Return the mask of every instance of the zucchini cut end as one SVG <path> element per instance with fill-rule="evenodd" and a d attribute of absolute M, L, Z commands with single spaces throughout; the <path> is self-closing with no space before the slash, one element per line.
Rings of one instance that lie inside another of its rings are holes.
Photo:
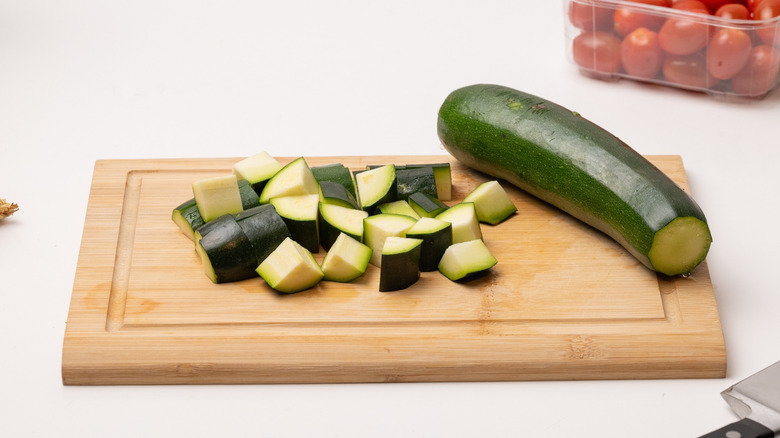
<path fill-rule="evenodd" d="M 711 233 L 706 222 L 696 217 L 688 216 L 686 217 L 677 217 L 655 234 L 651 248 L 648 254 L 648 259 L 654 270 L 668 276 L 686 275 L 691 273 L 706 257 L 712 241 Z"/>
<path fill-rule="evenodd" d="M 336 240 L 330 250 L 326 255 L 322 263 L 322 270 L 324 274 L 324 279 L 337 282 L 349 282 L 359 277 L 364 274 L 368 266 L 372 253 L 372 249 L 345 233 L 341 233 Z"/>
<path fill-rule="evenodd" d="M 447 249 L 442 257 L 438 267 L 439 270 L 444 276 L 453 281 L 462 281 L 469 278 L 472 278 L 496 265 L 498 262 L 481 239 L 476 239 L 471 241 L 458 243 L 452 245 Z"/>
<path fill-rule="evenodd" d="M 324 275 L 321 269 L 310 252 L 292 239 L 288 237 L 256 268 L 257 273 L 264 279 L 271 288 L 282 293 L 296 293 L 313 287 L 322 279 Z"/>
<path fill-rule="evenodd" d="M 518 210 L 507 193 L 497 180 L 492 180 L 481 184 L 468 195 L 464 198 L 463 202 L 473 202 L 476 210 L 477 219 L 481 222 L 493 225 L 497 224 L 508 218 Z"/>
<path fill-rule="evenodd" d="M 217 276 L 209 258 L 205 250 L 199 241 L 198 241 L 195 247 L 196 252 L 200 258 L 202 264 L 202 268 L 205 275 L 214 283 L 218 283 Z"/>

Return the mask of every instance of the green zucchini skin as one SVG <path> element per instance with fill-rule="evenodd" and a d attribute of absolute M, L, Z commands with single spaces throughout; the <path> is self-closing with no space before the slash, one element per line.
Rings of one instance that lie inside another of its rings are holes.
<path fill-rule="evenodd" d="M 421 232 L 415 231 L 414 225 L 406 234 L 406 238 L 413 238 L 422 240 L 420 247 L 420 254 L 419 267 L 422 272 L 429 272 L 436 271 L 443 255 L 447 248 L 452 245 L 452 224 L 444 222 L 444 225 L 437 229 L 427 229 Z"/>
<path fill-rule="evenodd" d="M 449 208 L 445 203 L 435 197 L 419 192 L 409 195 L 408 201 L 412 208 L 422 217 L 434 217 L 443 212 Z"/>
<path fill-rule="evenodd" d="M 331 181 L 319 181 L 322 200 L 326 203 L 339 205 L 350 208 L 360 208 L 359 204 L 354 195 L 354 192 L 350 192 L 346 187 L 339 183 Z"/>
<path fill-rule="evenodd" d="M 251 246 L 252 253 L 255 258 L 254 269 L 268 257 L 286 238 L 292 236 L 285 222 L 275 209 L 273 205 L 269 204 L 264 204 L 245 211 L 236 216 L 236 222 Z M 210 233 L 205 236 L 208 237 Z"/>
<path fill-rule="evenodd" d="M 327 165 L 319 166 L 310 168 L 316 180 L 320 183 L 327 181 L 339 184 L 345 188 L 348 193 L 350 193 L 353 198 L 355 197 L 356 191 L 351 171 L 342 164 L 340 162 Z"/>
<path fill-rule="evenodd" d="M 205 223 L 201 215 L 194 198 L 189 199 L 172 210 L 172 219 L 187 237 L 194 241 L 195 239 L 195 231 Z"/>
<path fill-rule="evenodd" d="M 477 84 L 455 90 L 445 99 L 438 113 L 437 131 L 442 144 L 449 153 L 467 166 L 507 181 L 566 212 L 612 237 L 647 267 L 670 276 L 690 273 L 706 256 L 712 239 L 704 213 L 692 198 L 656 167 L 618 138 L 576 113 L 548 100 L 503 86 L 487 84 Z M 698 236 L 688 236 L 702 247 L 690 260 L 668 268 L 662 260 L 651 260 L 650 254 L 657 234 L 678 218 L 685 218 Z"/>
<path fill-rule="evenodd" d="M 209 266 L 207 276 L 215 283 L 224 283 L 242 280 L 258 276 L 255 270 L 257 266 L 257 260 L 253 252 L 252 243 L 232 214 L 226 214 L 208 223 L 207 233 L 198 242 L 198 251 L 204 263 L 204 267 Z"/>
<path fill-rule="evenodd" d="M 260 205 L 259 201 L 259 197 L 255 191 L 252 185 L 248 181 L 244 180 L 239 180 L 238 185 L 242 203 L 243 210 L 247 210 L 256 207 Z"/>
<path fill-rule="evenodd" d="M 408 288 L 419 280 L 421 272 L 419 267 L 420 261 L 422 239 L 401 238 L 408 241 L 407 248 L 400 252 L 392 252 L 388 253 L 382 250 L 379 286 L 379 292 L 390 292 Z"/>
<path fill-rule="evenodd" d="M 401 200 L 407 200 L 411 194 L 421 192 L 436 198 L 438 193 L 433 168 L 431 167 L 407 168 L 400 168 L 396 167 L 396 199 Z"/>

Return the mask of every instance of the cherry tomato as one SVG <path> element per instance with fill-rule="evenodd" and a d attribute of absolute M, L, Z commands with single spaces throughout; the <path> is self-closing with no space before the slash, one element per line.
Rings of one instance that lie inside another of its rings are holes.
<path fill-rule="evenodd" d="M 614 30 L 619 36 L 624 37 L 634 30 L 642 27 L 656 31 L 660 28 L 663 23 L 665 18 L 661 16 L 641 10 L 628 4 L 623 4 L 616 8 L 614 14 Z M 628 0 L 631 2 L 658 6 L 669 7 L 672 2 L 665 0 Z"/>
<path fill-rule="evenodd" d="M 701 89 L 705 89 L 712 88 L 721 81 L 709 74 L 706 63 L 706 54 L 702 51 L 689 55 L 682 56 L 678 55 L 667 55 L 662 66 L 662 71 L 666 80 L 682 87 Z"/>
<path fill-rule="evenodd" d="M 750 55 L 752 44 L 751 39 L 746 32 L 738 29 L 730 28 L 720 28 L 712 37 L 707 48 L 707 67 L 709 72 L 715 77 L 722 80 L 729 79 L 743 69 L 747 62 Z"/>
<path fill-rule="evenodd" d="M 708 40 L 708 25 L 702 20 L 697 20 L 690 18 L 680 17 L 682 18 L 668 18 L 659 31 L 659 41 L 661 46 L 665 52 L 676 55 L 686 55 L 694 53 L 705 47 Z"/>
<path fill-rule="evenodd" d="M 598 31 L 596 32 L 585 32 L 577 36 L 573 41 L 573 60 L 581 67 L 586 69 L 603 73 L 615 73 L 619 71 L 620 67 L 620 39 L 611 33 Z"/>
<path fill-rule="evenodd" d="M 734 1 L 732 0 L 700 0 L 709 9 L 710 13 L 714 13 L 718 9 L 724 5 L 727 4 L 734 3 Z"/>
<path fill-rule="evenodd" d="M 762 0 L 756 7 L 753 12 L 753 20 L 770 20 L 776 17 L 780 16 L 780 0 Z M 780 45 L 780 25 L 776 22 L 771 25 L 757 28 L 756 32 L 761 40 L 765 43 L 771 45 Z"/>
<path fill-rule="evenodd" d="M 751 18 L 750 16 L 750 12 L 746 6 L 742 4 L 738 3 L 729 3 L 724 5 L 717 9 L 714 15 L 722 18 L 729 19 L 747 20 Z"/>
<path fill-rule="evenodd" d="M 760 45 L 752 48 L 747 64 L 743 70 L 731 78 L 732 87 L 736 93 L 747 96 L 760 96 L 772 89 L 776 82 L 780 68 L 780 52 L 774 48 L 768 45 Z"/>
<path fill-rule="evenodd" d="M 613 9 L 593 5 L 593 0 L 574 0 L 569 3 L 568 15 L 570 22 L 577 28 L 588 31 L 603 30 L 609 30 L 612 26 Z"/>
<path fill-rule="evenodd" d="M 672 6 L 673 9 L 686 10 L 686 11 L 697 12 L 706 14 L 710 14 L 710 11 L 706 4 L 699 0 L 677 0 Z"/>
<path fill-rule="evenodd" d="M 649 79 L 656 77 L 660 71 L 663 62 L 664 56 L 658 41 L 658 34 L 651 30 L 644 28 L 638 28 L 626 36 L 621 43 L 621 59 L 622 65 L 627 74 L 640 78 Z"/>
<path fill-rule="evenodd" d="M 747 7 L 751 12 L 754 11 L 758 4 L 762 2 L 764 0 L 746 0 L 745 3 L 745 4 Z"/>

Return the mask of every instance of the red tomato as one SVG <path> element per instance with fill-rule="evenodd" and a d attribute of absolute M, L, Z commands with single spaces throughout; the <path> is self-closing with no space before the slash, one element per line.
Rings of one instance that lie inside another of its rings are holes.
<path fill-rule="evenodd" d="M 706 89 L 711 88 L 718 84 L 720 81 L 709 73 L 707 69 L 705 52 L 701 51 L 693 54 L 684 56 L 676 55 L 667 55 L 661 68 L 665 78 L 668 82 L 676 84 L 682 87 L 700 89 Z"/>
<path fill-rule="evenodd" d="M 694 53 L 705 47 L 708 40 L 708 26 L 704 20 L 697 20 L 690 18 L 668 18 L 659 31 L 659 41 L 661 46 L 665 52 L 676 55 L 686 55 Z"/>
<path fill-rule="evenodd" d="M 708 71 L 715 77 L 722 80 L 729 79 L 743 69 L 749 58 L 752 45 L 751 39 L 746 32 L 738 29 L 730 28 L 720 28 L 711 39 L 707 48 L 707 63 Z"/>
<path fill-rule="evenodd" d="M 770 20 L 776 17 L 780 16 L 780 0 L 762 0 L 756 7 L 753 12 L 753 20 Z M 771 45 L 780 45 L 780 25 L 776 22 L 771 25 L 757 28 L 756 32 L 761 40 L 765 43 Z"/>
<path fill-rule="evenodd" d="M 672 6 L 673 9 L 677 9 L 708 14 L 710 14 L 709 9 L 706 4 L 699 0 L 677 0 Z"/>
<path fill-rule="evenodd" d="M 613 10 L 609 8 L 594 6 L 593 0 L 574 0 L 569 3 L 568 17 L 571 23 L 576 27 L 585 31 L 606 30 L 610 30 L 612 26 L 612 22 Z"/>
<path fill-rule="evenodd" d="M 629 4 L 623 4 L 616 8 L 614 14 L 614 30 L 619 36 L 624 37 L 634 30 L 642 27 L 656 31 L 660 28 L 665 19 L 665 17 L 644 11 L 636 7 L 633 7 Z M 665 0 L 630 0 L 630 2 L 651 5 L 668 7 L 672 4 Z"/>
<path fill-rule="evenodd" d="M 732 87 L 736 93 L 747 96 L 759 96 L 764 94 L 775 86 L 780 68 L 780 52 L 769 45 L 762 45 L 752 48 L 747 64 L 744 69 L 734 76 L 731 80 Z"/>
<path fill-rule="evenodd" d="M 734 1 L 732 0 L 700 0 L 701 2 L 705 4 L 711 13 L 713 13 L 716 11 L 725 4 L 734 3 Z"/>
<path fill-rule="evenodd" d="M 745 3 L 747 7 L 750 11 L 754 11 L 758 4 L 762 2 L 764 0 L 746 0 Z"/>
<path fill-rule="evenodd" d="M 623 40 L 621 44 L 621 59 L 622 65 L 626 73 L 632 76 L 645 79 L 650 79 L 656 77 L 660 71 L 663 62 L 664 56 L 663 52 L 659 45 L 657 32 L 643 28 L 639 28 L 627 35 Z"/>
<path fill-rule="evenodd" d="M 610 33 L 597 31 L 598 32 L 585 32 L 577 36 L 573 41 L 573 60 L 580 66 L 586 69 L 603 73 L 615 73 L 619 71 L 620 67 L 620 40 L 614 35 Z"/>
<path fill-rule="evenodd" d="M 745 20 L 750 19 L 750 12 L 746 6 L 742 4 L 736 3 L 729 3 L 724 5 L 717 9 L 714 15 L 722 18 L 729 19 L 734 19 Z"/>

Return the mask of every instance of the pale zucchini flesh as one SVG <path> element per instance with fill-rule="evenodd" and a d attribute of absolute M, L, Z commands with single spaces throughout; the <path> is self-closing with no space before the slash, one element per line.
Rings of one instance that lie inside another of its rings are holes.
<path fill-rule="evenodd" d="M 476 214 L 476 210 L 473 202 L 462 202 L 451 207 L 442 213 L 436 216 L 437 219 L 452 223 L 453 243 L 457 243 L 482 238 L 482 234 L 479 222 Z"/>
<path fill-rule="evenodd" d="M 355 174 L 355 179 L 358 196 L 358 200 L 362 209 L 370 211 L 380 204 L 396 200 L 396 181 L 395 166 L 390 164 L 363 171 Z"/>
<path fill-rule="evenodd" d="M 290 238 L 286 238 L 256 269 L 257 273 L 265 280 L 267 284 L 275 290 L 284 293 L 296 293 L 314 287 L 324 276 L 321 268 L 309 251 Z"/>
<path fill-rule="evenodd" d="M 319 207 L 319 224 L 320 242 L 324 249 L 328 250 L 341 233 L 345 233 L 361 242 L 363 241 L 364 227 L 363 220 L 368 216 L 368 212 L 332 204 L 321 203 Z"/>
<path fill-rule="evenodd" d="M 195 240 L 195 230 L 205 223 L 203 220 L 194 198 L 185 202 L 173 209 L 171 217 L 173 221 L 190 240 Z"/>
<path fill-rule="evenodd" d="M 385 242 L 388 237 L 405 237 L 406 233 L 417 221 L 409 216 L 393 214 L 379 214 L 366 217 L 363 222 L 364 226 L 363 242 L 371 248 L 373 252 L 370 263 L 380 268 L 382 261 L 382 252 Z"/>
<path fill-rule="evenodd" d="M 320 199 L 319 195 L 312 194 L 310 195 L 299 195 L 271 198 L 270 202 L 284 221 L 290 232 L 291 237 L 297 242 L 310 251 L 314 253 L 318 252 L 320 244 L 319 239 L 318 211 Z"/>
<path fill-rule="evenodd" d="M 236 175 L 231 174 L 207 178 L 199 180 L 193 183 L 192 188 L 195 200 L 204 222 L 208 222 L 217 218 L 225 214 L 235 214 L 243 211 L 243 205 Z"/>
<path fill-rule="evenodd" d="M 411 206 L 406 200 L 398 200 L 379 205 L 377 209 L 380 213 L 395 214 L 399 214 L 409 216 L 415 219 L 419 219 L 421 217 L 419 215 Z"/>
<path fill-rule="evenodd" d="M 700 262 L 701 255 L 706 253 L 711 242 L 711 238 L 708 229 L 700 219 L 693 217 L 679 217 L 674 219 L 667 225 L 656 233 L 648 255 L 649 260 L 655 270 L 659 272 L 680 272 L 684 273 L 691 272 Z"/>
<path fill-rule="evenodd" d="M 322 270 L 324 274 L 324 279 L 337 282 L 349 282 L 359 277 L 364 274 L 369 264 L 372 252 L 371 248 L 363 244 L 345 233 L 341 233 L 326 254 L 322 263 Z"/>
<path fill-rule="evenodd" d="M 509 196 L 497 180 L 491 180 L 481 184 L 465 197 L 463 202 L 473 202 L 476 211 L 477 219 L 481 222 L 494 225 L 499 223 L 511 216 L 517 209 Z"/>
<path fill-rule="evenodd" d="M 303 157 L 299 157 L 286 165 L 280 170 L 268 181 L 263 189 L 259 198 L 259 203 L 269 203 L 271 198 L 277 197 L 303 195 L 315 194 L 319 195 L 319 185 L 314 176 L 311 170 Z"/>
<path fill-rule="evenodd" d="M 233 173 L 240 179 L 248 181 L 255 191 L 261 191 L 267 181 L 280 170 L 284 167 L 279 161 L 272 157 L 266 152 L 259 153 L 241 160 L 233 165 Z"/>
<path fill-rule="evenodd" d="M 483 273 L 497 264 L 497 261 L 485 244 L 481 239 L 458 243 L 450 246 L 445 252 L 440 261 L 438 268 L 441 273 L 451 280 L 456 281 L 465 280 Z"/>

